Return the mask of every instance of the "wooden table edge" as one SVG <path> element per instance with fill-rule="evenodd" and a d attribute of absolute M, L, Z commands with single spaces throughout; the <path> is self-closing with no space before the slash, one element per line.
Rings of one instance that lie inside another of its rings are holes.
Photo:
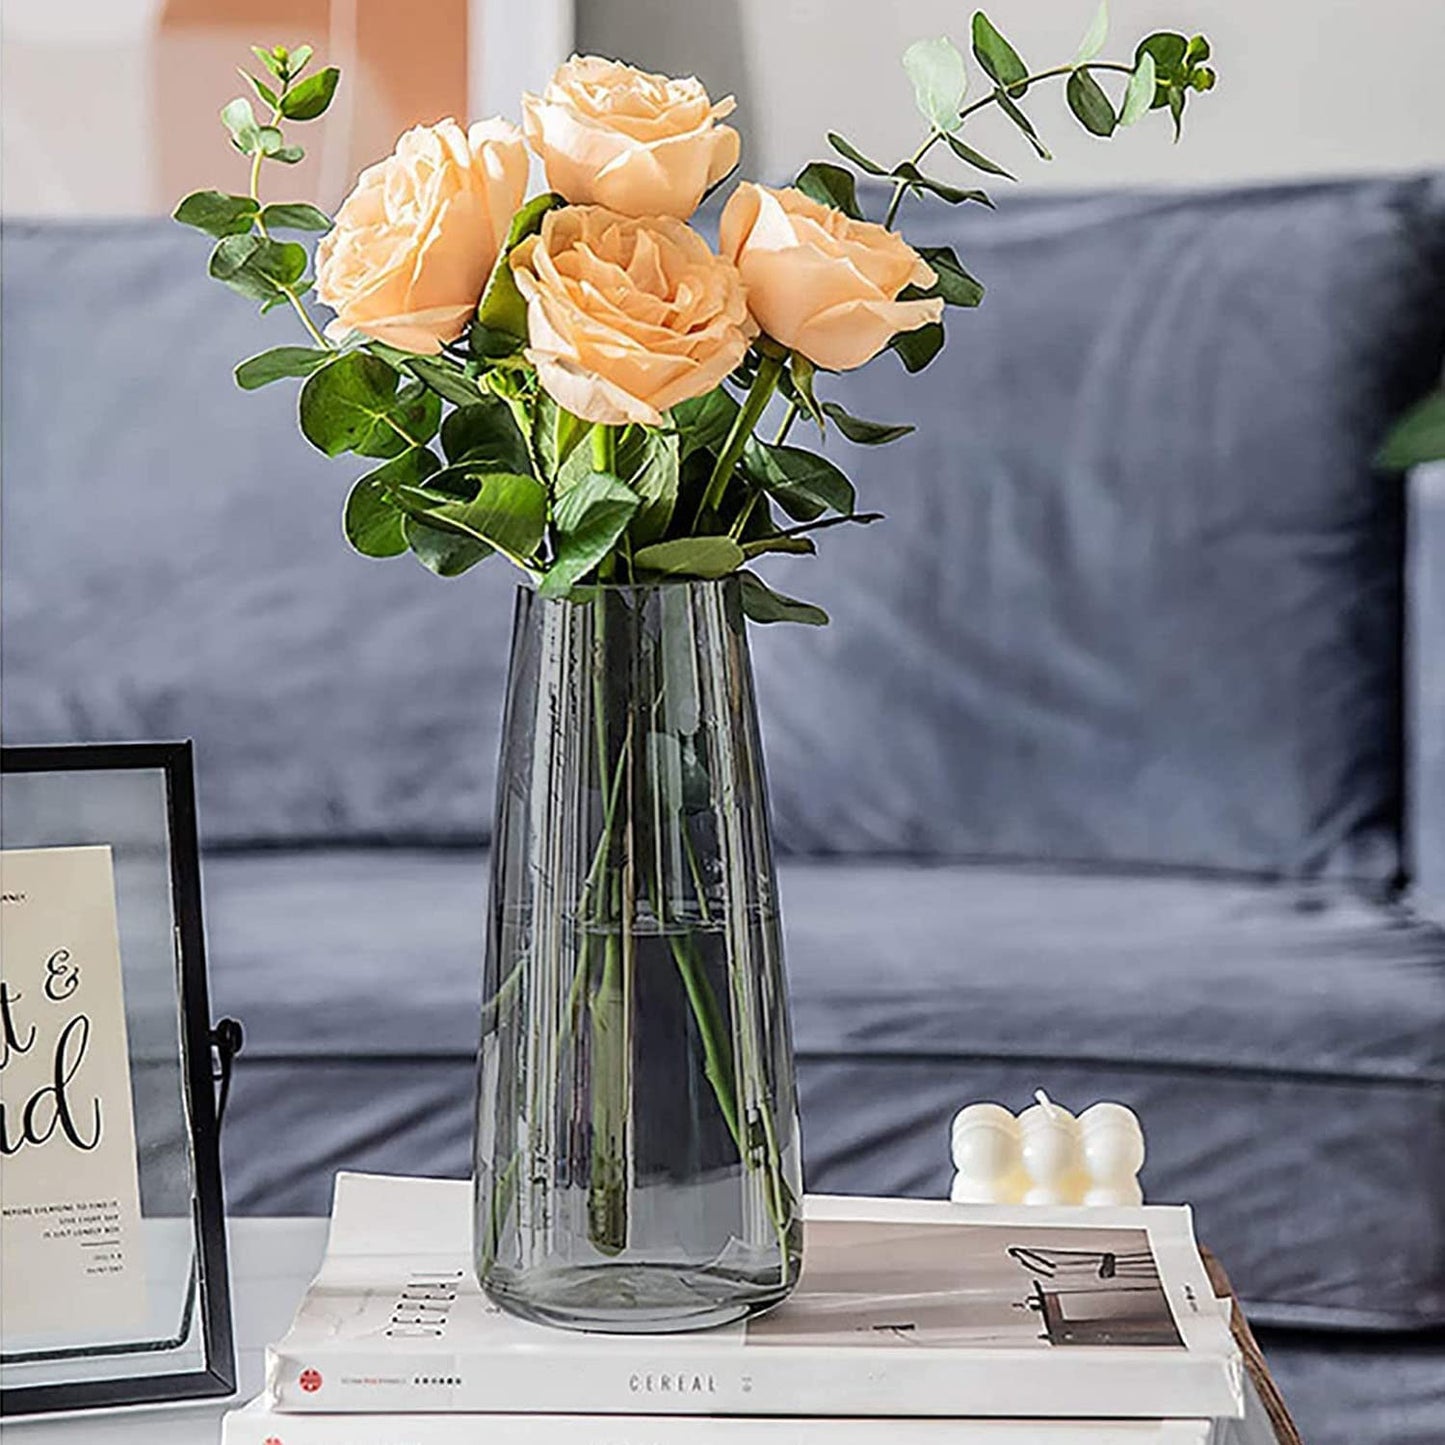
<path fill-rule="evenodd" d="M 1303 1445 L 1302 1438 L 1275 1383 L 1223 1266 L 1208 1248 L 1202 1248 L 1201 1252 L 1208 1275 L 1217 1297 L 1231 1301 L 1232 1333 L 1241 1350 L 1246 1370 L 1260 1398 L 1280 1445 Z"/>

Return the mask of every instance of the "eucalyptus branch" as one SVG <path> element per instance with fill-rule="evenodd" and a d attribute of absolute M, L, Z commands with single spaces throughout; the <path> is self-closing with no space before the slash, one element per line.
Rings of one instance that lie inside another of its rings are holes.
<path fill-rule="evenodd" d="M 857 512 L 802 524 L 773 533 L 773 537 L 791 537 L 805 535 L 816 531 L 849 524 L 867 525 L 885 518 L 883 513 L 855 513 Z"/>

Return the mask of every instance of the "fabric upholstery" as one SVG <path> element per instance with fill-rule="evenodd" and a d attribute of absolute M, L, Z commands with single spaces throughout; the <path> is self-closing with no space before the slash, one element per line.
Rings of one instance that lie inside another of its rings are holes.
<path fill-rule="evenodd" d="M 760 630 L 756 652 L 780 843 L 794 852 L 1117 860 L 1263 873 L 1392 877 L 1400 866 L 1400 489 L 1365 465 L 1387 417 L 1424 386 L 1441 353 L 1445 188 L 1426 180 L 1169 195 L 1011 201 L 998 215 L 923 214 L 917 239 L 953 243 L 993 289 L 930 371 L 905 385 L 891 358 L 838 385 L 857 412 L 924 423 L 896 448 L 849 455 L 865 503 L 891 515 L 864 535 L 830 534 L 821 559 L 775 567 L 781 583 L 822 599 L 837 619 L 830 631 Z M 444 584 L 405 559 L 380 564 L 351 556 L 336 536 L 344 489 L 364 463 L 329 464 L 294 434 L 291 382 L 247 397 L 229 379 L 234 359 L 285 338 L 285 326 L 205 279 L 203 239 L 166 223 L 97 226 L 11 223 L 5 228 L 5 473 L 12 479 L 5 546 L 6 732 L 16 740 L 189 734 L 199 745 L 203 823 L 210 841 L 483 841 L 488 831 L 513 577 L 499 563 Z"/>
<path fill-rule="evenodd" d="M 1410 722 L 1407 764 L 1412 782 L 1408 835 L 1411 840 L 1415 895 L 1420 905 L 1438 919 L 1445 920 L 1445 462 L 1421 469 L 1412 480 L 1410 521 L 1409 608 L 1405 645 L 1409 677 L 1407 696 Z"/>
<path fill-rule="evenodd" d="M 946 351 L 918 378 L 887 361 L 831 385 L 860 416 L 920 423 L 918 433 L 889 448 L 839 452 L 859 480 L 861 505 L 888 513 L 885 524 L 820 541 L 825 557 L 780 562 L 779 583 L 829 608 L 835 624 L 824 637 L 775 630 L 757 641 L 779 836 L 795 852 L 890 852 L 1174 864 L 1295 876 L 1325 873 L 1387 879 L 1399 866 L 1401 484 L 1369 466 L 1387 424 L 1438 372 L 1445 320 L 1445 183 L 1423 181 L 1013 200 L 998 211 L 919 209 L 909 234 L 923 244 L 949 244 L 991 291 L 975 314 L 952 318 Z"/>
<path fill-rule="evenodd" d="M 963 1102 L 990 1096 L 1019 1109 L 1041 1085 L 1066 1103 L 1117 1097 L 1140 1110 L 1152 1145 L 1145 1178 L 1152 1198 L 1193 1202 L 1201 1234 L 1228 1261 L 1238 1288 L 1262 1319 L 1364 1327 L 1445 1323 L 1445 932 L 1326 885 L 1297 891 L 1235 883 L 981 868 L 792 862 L 780 874 L 803 1101 L 807 1185 L 817 1191 L 942 1196 L 948 1189 L 947 1121 Z M 356 850 L 213 857 L 206 866 L 215 1004 L 247 1025 L 225 1150 L 232 1206 L 246 1213 L 324 1209 L 332 1169 L 342 1167 L 464 1174 L 468 1171 L 486 870 L 479 852 Z"/>

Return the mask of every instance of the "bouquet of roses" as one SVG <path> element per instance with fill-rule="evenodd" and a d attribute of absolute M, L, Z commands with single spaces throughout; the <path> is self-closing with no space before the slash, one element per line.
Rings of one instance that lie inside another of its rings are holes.
<path fill-rule="evenodd" d="M 947 39 L 919 41 L 903 57 L 928 131 L 912 157 L 888 167 L 831 133 L 840 161 L 810 163 L 787 189 L 740 181 L 723 206 L 716 250 L 688 223 L 699 204 L 734 175 L 741 151 L 730 98 L 714 103 L 696 79 L 670 79 L 597 57 L 573 57 L 538 95 L 522 97 L 523 130 L 500 119 L 417 127 L 403 135 L 392 155 L 364 171 L 334 220 L 313 206 L 260 200 L 261 169 L 302 157 L 282 128 L 323 114 L 340 78 L 332 66 L 306 75 L 311 47 L 256 49 L 265 77 L 245 76 L 268 115 L 241 97 L 220 112 L 236 148 L 251 159 L 248 193 L 198 192 L 180 202 L 175 218 L 217 237 L 209 273 L 266 309 L 291 307 L 312 344 L 271 349 L 236 368 L 242 388 L 301 377 L 300 430 L 328 456 L 352 452 L 378 463 L 355 483 L 345 505 L 345 534 L 358 551 L 377 558 L 410 552 L 435 573 L 452 577 L 499 553 L 554 597 L 590 583 L 721 577 L 741 571 L 745 611 L 755 620 L 827 621 L 821 610 L 774 593 L 746 565 L 769 552 L 812 553 L 816 531 L 878 519 L 857 509 L 854 486 L 833 461 L 790 440 L 799 419 L 863 447 L 891 442 L 912 429 L 856 418 L 822 395 L 822 374 L 856 369 L 887 349 L 912 373 L 943 348 L 945 308 L 977 306 L 984 291 L 949 247 L 913 249 L 895 228 L 906 197 L 989 205 L 986 193 L 926 173 L 923 162 L 937 153 L 996 178 L 1009 173 L 962 138 L 966 121 L 987 106 L 1002 110 L 1040 158 L 1049 154 L 1021 104 L 1041 80 L 1061 78 L 1071 112 L 1094 136 L 1107 136 L 1153 109 L 1168 109 L 1177 131 L 1188 94 L 1213 87 L 1207 41 L 1165 31 L 1142 40 L 1128 65 L 1099 61 L 1108 21 L 1102 6 L 1072 62 L 1034 73 L 981 12 L 972 17 L 972 52 L 985 81 L 972 101 L 966 57 Z M 875 181 L 882 220 L 865 217 L 855 173 Z M 541 159 L 549 190 L 528 200 L 529 151 Z M 304 304 L 311 290 L 335 315 L 322 332 Z M 286 231 L 325 231 L 311 258 Z M 757 430 L 778 393 L 783 414 L 765 438 Z M 1099 77 L 1123 84 L 1112 99 Z"/>

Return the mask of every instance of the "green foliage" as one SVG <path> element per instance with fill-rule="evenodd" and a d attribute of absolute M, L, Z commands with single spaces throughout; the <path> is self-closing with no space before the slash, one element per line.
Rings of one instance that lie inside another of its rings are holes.
<path fill-rule="evenodd" d="M 858 203 L 855 178 L 845 168 L 826 162 L 811 162 L 800 172 L 795 182 L 796 188 L 815 201 L 838 210 L 855 219 L 862 219 L 863 215 Z"/>
<path fill-rule="evenodd" d="M 845 138 L 834 132 L 829 132 L 826 137 L 831 147 L 846 159 L 851 161 L 866 173 L 875 176 L 883 176 L 887 174 L 887 168 L 863 154 Z"/>
<path fill-rule="evenodd" d="M 332 219 L 316 207 L 306 203 L 272 203 L 261 209 L 260 218 L 268 230 L 283 229 L 320 232 L 330 230 L 333 224 Z"/>
<path fill-rule="evenodd" d="M 408 544 L 403 525 L 405 515 L 394 505 L 388 487 L 373 476 L 365 476 L 355 483 L 347 499 L 343 516 L 344 533 L 351 546 L 360 554 L 375 558 L 386 558 L 399 555 L 407 550 Z"/>
<path fill-rule="evenodd" d="M 889 443 L 913 432 L 915 428 L 911 425 L 878 423 L 851 416 L 840 404 L 833 402 L 824 402 L 822 408 L 828 418 L 832 420 L 844 437 L 851 442 L 861 445 L 880 445 Z"/>
<path fill-rule="evenodd" d="M 1022 133 L 1029 142 L 1039 159 L 1046 161 L 1052 160 L 1052 154 L 1039 136 L 1031 120 L 1015 103 L 1008 94 L 1001 90 L 996 93 L 995 98 L 1001 110 Z"/>
<path fill-rule="evenodd" d="M 1122 127 L 1132 126 L 1152 108 L 1157 87 L 1155 62 L 1152 54 L 1146 52 L 1139 56 L 1126 88 L 1118 123 Z"/>
<path fill-rule="evenodd" d="M 639 497 L 620 481 L 601 472 L 593 472 L 557 499 L 552 517 L 559 536 L 554 560 L 540 583 L 539 592 L 545 597 L 562 596 L 605 559 L 615 546 L 641 504 Z"/>
<path fill-rule="evenodd" d="M 1010 172 L 989 158 L 963 142 L 959 137 L 953 134 L 946 134 L 944 138 L 948 146 L 959 159 L 979 170 L 1008 179 L 1015 179 Z"/>
<path fill-rule="evenodd" d="M 829 510 L 845 515 L 854 512 L 856 505 L 855 489 L 847 477 L 827 458 L 801 448 L 766 443 L 750 437 L 743 454 L 742 467 L 749 480 L 772 496 L 789 516 L 800 522 L 812 522 Z"/>
<path fill-rule="evenodd" d="M 1086 69 L 1077 69 L 1069 76 L 1066 88 L 1067 101 L 1072 111 L 1088 131 L 1097 136 L 1107 137 L 1113 133 L 1117 120 L 1112 104 L 1093 76 Z"/>
<path fill-rule="evenodd" d="M 633 566 L 640 572 L 662 576 L 687 576 L 706 579 L 720 578 L 737 570 L 745 560 L 743 548 L 726 535 L 679 538 L 644 547 L 633 554 Z"/>
<path fill-rule="evenodd" d="M 918 252 L 934 271 L 937 278 L 934 284 L 926 290 L 908 286 L 901 295 L 902 299 L 915 299 L 919 297 L 940 297 L 949 305 L 972 309 L 980 304 L 985 293 L 984 288 L 962 265 L 951 247 L 919 247 Z"/>
<path fill-rule="evenodd" d="M 524 566 L 534 558 L 546 532 L 548 500 L 546 490 L 533 476 L 492 471 L 481 476 L 481 487 L 471 501 L 439 501 L 429 488 L 401 488 L 401 495 L 413 504 L 409 509 L 423 522 L 484 543 Z"/>
<path fill-rule="evenodd" d="M 926 368 L 943 348 L 945 341 L 945 332 L 941 323 L 929 323 L 914 330 L 899 333 L 892 338 L 888 346 L 900 357 L 907 372 L 914 373 Z"/>
<path fill-rule="evenodd" d="M 744 570 L 741 574 L 742 604 L 745 615 L 753 621 L 764 624 L 779 622 L 789 622 L 824 627 L 829 621 L 828 615 L 822 608 L 784 595 L 775 591 L 753 573 Z"/>
<path fill-rule="evenodd" d="M 253 234 L 225 236 L 212 252 L 208 273 L 245 297 L 265 302 L 295 286 L 305 272 L 308 259 L 305 248 L 296 243 L 278 243 Z"/>
<path fill-rule="evenodd" d="M 476 539 L 430 525 L 417 515 L 407 515 L 403 522 L 403 532 L 409 548 L 421 563 L 436 575 L 447 578 L 458 576 L 493 554 L 493 549 L 487 544 Z"/>
<path fill-rule="evenodd" d="M 450 464 L 465 464 L 473 470 L 527 473 L 532 470 L 530 451 L 507 404 L 496 396 L 478 396 L 449 414 L 441 426 L 440 437 L 443 452 Z"/>
<path fill-rule="evenodd" d="M 299 407 L 300 428 L 309 441 L 330 457 L 352 450 L 368 456 L 383 457 L 396 455 L 412 443 L 400 429 L 403 406 L 397 390 L 401 377 L 391 365 L 361 350 L 339 355 L 334 361 L 312 374 L 301 391 Z"/>
<path fill-rule="evenodd" d="M 521 242 L 540 230 L 546 213 L 561 202 L 561 197 L 551 193 L 545 193 L 525 203 L 512 218 L 506 242 L 494 266 L 479 303 L 477 317 L 484 356 L 505 357 L 521 350 L 527 340 L 527 313 L 526 304 L 513 276 L 508 258 Z"/>
<path fill-rule="evenodd" d="M 992 206 L 989 196 L 982 190 L 955 187 L 924 175 L 912 161 L 906 161 L 899 164 L 890 174 L 905 181 L 912 190 L 919 192 L 927 191 L 950 205 L 971 202 Z"/>
<path fill-rule="evenodd" d="M 295 121 L 309 121 L 322 115 L 330 105 L 340 80 L 340 71 L 335 67 L 326 67 L 290 89 L 280 99 L 280 109 L 285 118 Z"/>
<path fill-rule="evenodd" d="M 1108 0 L 1100 0 L 1099 5 L 1075 55 L 1073 63 L 1077 66 L 1084 64 L 1096 58 L 1103 49 L 1108 33 L 1109 23 Z"/>
<path fill-rule="evenodd" d="M 1216 73 L 1204 63 L 1210 58 L 1211 51 L 1208 41 L 1200 34 L 1190 38 L 1176 32 L 1156 32 L 1140 42 L 1135 55 L 1136 76 L 1145 55 L 1153 60 L 1155 87 L 1150 109 L 1168 108 L 1173 120 L 1175 139 L 1179 139 L 1187 96 L 1190 91 L 1203 92 L 1214 88 Z"/>
<path fill-rule="evenodd" d="M 226 194 L 215 190 L 193 192 L 183 199 L 174 210 L 173 218 L 180 223 L 203 231 L 216 238 L 249 234 L 259 210 L 257 203 L 250 197 Z"/>
<path fill-rule="evenodd" d="M 671 416 L 680 438 L 681 458 L 685 460 L 697 451 L 719 452 L 736 419 L 739 409 L 738 403 L 722 389 L 718 388 L 699 397 L 679 403 L 671 409 Z"/>
<path fill-rule="evenodd" d="M 1437 391 L 1414 406 L 1403 416 L 1390 433 L 1377 455 L 1377 465 L 1392 470 L 1400 470 L 1445 458 L 1445 391 Z"/>
<path fill-rule="evenodd" d="M 244 390 L 254 390 L 284 378 L 304 378 L 331 362 L 335 355 L 334 351 L 293 346 L 284 346 L 271 349 L 240 363 L 234 373 L 237 384 Z"/>
<path fill-rule="evenodd" d="M 229 102 L 220 111 L 220 119 L 230 135 L 233 145 L 249 155 L 260 146 L 260 128 L 256 120 L 251 102 L 248 98 L 240 97 Z"/>
<path fill-rule="evenodd" d="M 1016 94 L 1022 94 L 1021 82 L 1025 81 L 1029 73 L 1027 67 L 1019 55 L 987 18 L 983 11 L 974 13 L 972 21 L 972 47 L 974 55 L 987 74 L 999 85 Z"/>
<path fill-rule="evenodd" d="M 663 537 L 671 523 L 676 506 L 680 482 L 680 444 L 676 433 L 630 426 L 619 445 L 618 452 L 619 471 L 642 502 L 628 530 L 633 546 L 643 547 Z"/>
<path fill-rule="evenodd" d="M 968 77 L 964 58 L 952 41 L 944 37 L 916 41 L 903 53 L 902 64 L 913 85 L 917 108 L 936 131 L 947 132 L 954 130 L 961 124 L 959 113 L 967 88 Z"/>

